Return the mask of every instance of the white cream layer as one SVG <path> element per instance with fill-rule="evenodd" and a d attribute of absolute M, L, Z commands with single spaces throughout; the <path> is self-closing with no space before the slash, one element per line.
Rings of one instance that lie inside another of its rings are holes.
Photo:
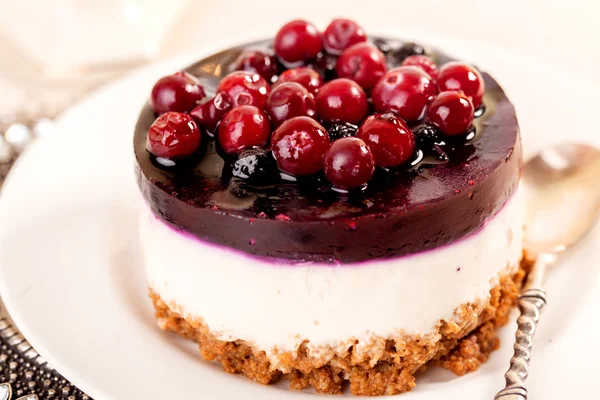
<path fill-rule="evenodd" d="M 242 339 L 273 355 L 272 351 L 296 351 L 303 340 L 309 340 L 309 351 L 328 344 L 333 346 L 354 338 L 366 344 L 373 335 L 385 338 L 401 332 L 408 334 L 428 334 L 441 319 L 452 320 L 454 310 L 462 304 L 487 299 L 491 288 L 497 284 L 499 276 L 515 272 L 522 254 L 523 200 L 515 195 L 494 218 L 488 221 L 480 231 L 455 243 L 429 251 L 394 259 L 361 263 L 355 266 L 336 266 L 311 264 L 293 265 L 279 265 L 204 242 L 176 231 L 157 218 L 146 207 L 141 218 L 141 240 L 149 286 L 168 304 L 174 301 L 188 317 L 201 317 L 218 339 L 228 341 Z"/>

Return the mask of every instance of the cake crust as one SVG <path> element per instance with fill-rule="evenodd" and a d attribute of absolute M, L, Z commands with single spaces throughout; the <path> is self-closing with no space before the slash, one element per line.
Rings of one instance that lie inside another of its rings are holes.
<path fill-rule="evenodd" d="M 307 342 L 302 343 L 297 352 L 276 352 L 275 360 L 265 352 L 242 340 L 230 342 L 219 340 L 200 318 L 185 317 L 176 304 L 166 304 L 157 293 L 149 290 L 156 312 L 156 318 L 160 328 L 199 343 L 202 359 L 219 362 L 226 372 L 243 375 L 254 381 L 264 384 L 274 383 L 281 378 L 288 379 L 291 389 L 301 389 L 311 386 L 319 393 L 340 394 L 347 383 L 351 392 L 356 395 L 370 396 L 399 394 L 411 390 L 416 384 L 415 375 L 434 365 L 441 366 L 460 376 L 473 371 L 488 359 L 490 353 L 500 347 L 496 330 L 507 323 L 510 311 L 515 304 L 524 278 L 532 263 L 530 258 L 524 257 L 516 273 L 500 277 L 497 285 L 491 290 L 489 299 L 475 304 L 464 304 L 456 308 L 453 321 L 440 321 L 431 333 L 424 335 L 409 335 L 399 334 L 386 338 L 375 338 L 368 344 L 350 344 L 340 352 L 339 347 L 314 351 L 308 351 Z"/>

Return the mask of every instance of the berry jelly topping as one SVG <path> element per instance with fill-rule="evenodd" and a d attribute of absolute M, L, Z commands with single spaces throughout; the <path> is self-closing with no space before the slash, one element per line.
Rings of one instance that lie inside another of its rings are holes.
<path fill-rule="evenodd" d="M 367 97 L 363 89 L 355 82 L 349 79 L 339 78 L 327 83 L 321 87 L 316 97 L 317 113 L 322 120 L 328 123 L 347 122 L 353 124 L 358 124 L 364 119 L 368 112 L 369 105 Z"/>
<path fill-rule="evenodd" d="M 286 120 L 298 116 L 302 116 L 315 117 L 316 113 L 316 106 L 314 97 L 308 91 L 308 90 L 298 83 L 292 82 L 288 82 L 279 85 L 272 91 L 267 100 L 265 109 L 274 127 L 281 125 Z"/>
<path fill-rule="evenodd" d="M 236 154 L 241 150 L 255 147 L 264 147 L 268 142 L 271 129 L 268 117 L 264 112 L 255 106 L 243 105 L 234 108 L 226 113 L 220 124 L 218 131 L 218 138 L 220 146 L 224 152 L 231 155 Z"/>
<path fill-rule="evenodd" d="M 437 93 L 437 88 L 429 75 L 421 69 L 414 67 L 399 67 L 391 70 L 377 83 L 372 92 L 372 99 L 375 110 L 381 113 L 386 113 L 391 112 L 397 115 L 406 121 L 411 122 L 417 121 L 423 117 L 427 106 Z"/>
<path fill-rule="evenodd" d="M 353 80 L 361 86 L 365 90 L 371 90 L 387 70 L 386 59 L 384 54 L 375 46 L 369 43 L 363 42 L 354 45 L 346 49 L 341 55 L 338 60 L 336 68 L 337 76 L 341 78 L 348 78 Z"/>
<path fill-rule="evenodd" d="M 413 130 L 415 136 L 416 142 L 418 147 L 424 150 L 431 150 L 435 144 L 441 142 L 442 140 L 440 136 L 440 133 L 436 126 L 431 125 L 427 124 L 422 124 Z"/>
<path fill-rule="evenodd" d="M 279 127 L 274 132 L 271 139 L 271 149 L 279 167 L 282 171 L 292 175 L 299 176 L 310 175 L 315 173 L 322 169 L 324 153 L 329 149 L 331 143 L 327 132 L 323 126 L 313 119 L 309 117 L 295 117 L 286 121 Z"/>
<path fill-rule="evenodd" d="M 300 84 L 308 90 L 311 94 L 315 95 L 323 84 L 323 80 L 321 76 L 318 72 L 311 68 L 305 67 L 299 67 L 290 69 L 283 72 L 279 77 L 278 81 L 274 85 L 275 87 L 280 84 L 286 82 L 295 82 Z"/>
<path fill-rule="evenodd" d="M 236 71 L 231 73 L 222 79 L 217 88 L 217 92 L 225 92 L 231 98 L 233 106 L 248 105 L 255 106 L 259 108 L 264 108 L 265 103 L 270 92 L 270 86 L 264 78 L 255 73 L 243 71 Z"/>
<path fill-rule="evenodd" d="M 339 18 L 333 20 L 326 28 L 323 34 L 323 38 L 324 46 L 327 52 L 334 55 L 339 55 L 347 48 L 355 44 L 367 41 L 367 37 L 363 29 L 355 22 L 348 19 Z"/>
<path fill-rule="evenodd" d="M 229 111 L 232 107 L 232 99 L 224 92 L 218 92 L 216 96 L 210 99 L 193 109 L 190 114 L 199 126 L 205 129 L 210 133 L 214 133 L 219 123 L 227 111 Z"/>
<path fill-rule="evenodd" d="M 261 148 L 251 148 L 240 151 L 239 155 L 232 168 L 232 175 L 245 181 L 249 184 L 257 186 L 262 185 L 269 185 L 276 181 L 279 176 L 277 173 L 277 166 L 275 160 L 270 152 Z"/>
<path fill-rule="evenodd" d="M 447 91 L 452 90 L 461 91 L 472 99 L 473 105 L 476 109 L 480 107 L 485 91 L 485 83 L 479 71 L 470 65 L 460 62 L 450 62 L 443 65 L 440 69 L 438 73 L 437 83 L 440 91 Z"/>
<path fill-rule="evenodd" d="M 466 133 L 470 128 L 474 118 L 474 107 L 470 98 L 461 92 L 453 91 L 446 91 L 437 95 L 428 108 L 427 116 L 430 123 L 438 127 L 443 134 L 450 136 L 458 135 Z"/>
<path fill-rule="evenodd" d="M 375 169 L 375 164 L 373 155 L 371 151 L 364 141 L 355 137 L 345 137 L 334 142 L 324 156 L 324 172 L 327 179 L 337 188 L 347 190 L 362 187 L 371 179 Z"/>
<path fill-rule="evenodd" d="M 331 141 L 335 141 L 342 138 L 354 136 L 358 130 L 358 126 L 348 123 L 337 124 L 335 123 L 330 126 L 328 130 Z"/>
<path fill-rule="evenodd" d="M 392 52 L 392 55 L 395 60 L 400 63 L 404 61 L 407 57 L 415 55 L 426 55 L 427 53 L 424 47 L 418 44 L 411 42 L 407 42 L 397 49 Z"/>
<path fill-rule="evenodd" d="M 263 77 L 268 82 L 273 82 L 275 76 L 278 74 L 279 70 L 275 57 L 265 50 L 246 50 L 241 53 L 236 62 L 236 69 L 253 73 L 256 73 Z"/>
<path fill-rule="evenodd" d="M 434 80 L 437 78 L 438 70 L 436 65 L 433 59 L 426 55 L 413 55 L 404 59 L 401 66 L 413 66 L 421 69 L 424 71 Z"/>
<path fill-rule="evenodd" d="M 157 157 L 176 159 L 184 158 L 192 155 L 198 150 L 201 140 L 201 134 L 196 124 L 190 116 L 179 112 L 167 112 L 158 117 L 150 127 L 148 131 L 146 145 L 148 150 Z"/>
<path fill-rule="evenodd" d="M 184 71 L 180 71 L 172 75 L 166 76 L 157 81 L 152 90 L 150 101 L 152 109 L 159 114 L 171 111 L 182 112 L 188 112 L 203 100 L 205 96 L 204 89 L 197 78 Z"/>
<path fill-rule="evenodd" d="M 274 46 L 276 54 L 283 63 L 289 66 L 303 63 L 316 57 L 323 49 L 323 43 L 321 35 L 316 27 L 307 21 L 301 20 L 293 20 L 282 26 L 274 38 Z"/>
<path fill-rule="evenodd" d="M 376 165 L 382 167 L 395 167 L 405 163 L 410 160 L 416 148 L 415 138 L 413 133 L 403 120 L 390 113 L 386 114 L 377 114 L 369 116 L 359 128 L 356 137 L 363 140 L 369 147 L 373 153 Z"/>

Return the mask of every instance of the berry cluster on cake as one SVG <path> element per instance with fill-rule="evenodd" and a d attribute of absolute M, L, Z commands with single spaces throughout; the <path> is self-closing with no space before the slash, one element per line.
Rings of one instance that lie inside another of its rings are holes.
<path fill-rule="evenodd" d="M 199 343 L 203 359 L 219 361 L 225 370 L 265 384 L 286 377 L 294 389 L 312 386 L 321 393 L 341 393 L 346 382 L 354 395 L 400 394 L 415 386 L 415 374 L 433 363 L 462 374 L 476 369 L 498 345 L 495 329 L 506 322 L 528 264 L 523 259 L 523 205 L 518 189 L 522 159 L 518 124 L 513 106 L 492 76 L 435 50 L 412 43 L 369 36 L 353 21 L 335 18 L 322 33 L 308 21 L 294 20 L 282 26 L 273 39 L 231 48 L 203 59 L 183 71 L 161 78 L 152 89 L 149 104 L 142 110 L 136 127 L 134 145 L 138 183 L 145 202 L 141 219 L 141 240 L 150 292 L 160 326 Z"/>

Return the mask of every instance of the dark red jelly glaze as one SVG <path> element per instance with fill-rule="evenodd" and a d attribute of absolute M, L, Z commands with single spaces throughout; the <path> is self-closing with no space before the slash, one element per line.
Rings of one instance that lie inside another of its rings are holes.
<path fill-rule="evenodd" d="M 300 84 L 306 88 L 311 94 L 315 95 L 323 84 L 323 79 L 319 73 L 313 69 L 308 67 L 298 67 L 284 71 L 279 77 L 277 81 L 274 85 L 275 87 L 281 83 L 290 82 L 295 82 Z"/>
<path fill-rule="evenodd" d="M 183 71 L 172 75 L 166 76 L 157 81 L 152 90 L 150 99 L 151 105 L 154 111 L 159 114 L 171 111 L 180 112 L 188 112 L 203 100 L 205 96 L 204 89 L 198 80 L 192 75 Z"/>
<path fill-rule="evenodd" d="M 231 98 L 224 92 L 220 92 L 202 104 L 193 109 L 189 114 L 196 122 L 199 126 L 205 129 L 209 132 L 214 133 L 219 123 L 227 111 L 229 111 L 233 106 Z"/>
<path fill-rule="evenodd" d="M 381 113 L 393 112 L 408 122 L 416 121 L 423 117 L 427 106 L 437 93 L 437 89 L 430 76 L 421 69 L 416 67 L 400 67 L 391 70 L 377 83 L 372 92 L 372 99 L 375 110 Z"/>
<path fill-rule="evenodd" d="M 412 66 L 420 68 L 424 71 L 435 81 L 437 77 L 438 71 L 437 66 L 432 58 L 426 55 L 412 55 L 404 59 L 401 66 Z"/>
<path fill-rule="evenodd" d="M 310 175 L 315 173 L 322 169 L 323 158 L 325 153 L 330 147 L 330 139 L 326 129 L 312 118 L 300 116 L 287 120 L 278 128 L 274 132 L 271 139 L 271 149 L 279 167 L 282 171 L 295 176 L 301 176 Z"/>
<path fill-rule="evenodd" d="M 345 137 L 334 142 L 325 154 L 324 161 L 324 172 L 327 179 L 337 188 L 345 190 L 359 188 L 366 184 L 372 178 L 375 168 L 375 164 L 373 155 L 370 149 L 363 140 L 355 137 Z"/>
<path fill-rule="evenodd" d="M 467 64 L 460 62 L 452 62 L 442 65 L 438 73 L 437 83 L 440 91 L 445 91 L 454 90 L 461 91 L 472 99 L 474 107 L 477 108 L 481 105 L 482 99 L 485 93 L 485 83 L 479 71 L 475 68 Z"/>
<path fill-rule="evenodd" d="M 259 74 L 261 76 L 268 82 L 272 82 L 274 77 L 278 74 L 279 70 L 275 57 L 270 54 L 265 50 L 248 50 L 241 54 L 236 63 L 236 69 Z"/>
<path fill-rule="evenodd" d="M 335 19 L 328 25 L 323 34 L 324 47 L 329 54 L 339 55 L 347 48 L 355 44 L 367 41 L 367 37 L 363 29 L 355 22 L 351 20 L 342 18 Z"/>
<path fill-rule="evenodd" d="M 267 100 L 265 109 L 274 127 L 281 125 L 286 120 L 298 116 L 302 116 L 315 117 L 316 113 L 316 106 L 314 97 L 308 91 L 308 90 L 298 83 L 292 82 L 288 82 L 279 85 L 272 91 Z"/>
<path fill-rule="evenodd" d="M 178 159 L 187 157 L 193 154 L 198 150 L 201 140 L 201 134 L 196 124 L 190 116 L 179 112 L 167 112 L 158 117 L 152 124 L 148 130 L 147 139 L 147 149 L 153 154 L 158 157 L 174 159 Z"/>
<path fill-rule="evenodd" d="M 258 108 L 253 106 L 244 105 L 236 107 L 226 113 L 219 126 L 218 133 L 219 144 L 224 152 L 231 155 L 237 154 L 240 150 L 247 149 L 254 147 L 263 147 L 268 143 L 271 129 L 269 120 L 266 114 Z"/>
<path fill-rule="evenodd" d="M 451 136 L 464 134 L 470 127 L 474 118 L 474 107 L 470 98 L 461 92 L 451 91 L 446 91 L 437 95 L 428 108 L 427 115 L 429 122 L 438 127 L 441 132 L 446 135 Z"/>
<path fill-rule="evenodd" d="M 478 135 L 466 144 L 442 147 L 450 159 L 447 163 L 421 164 L 411 169 L 400 169 L 383 177 L 376 174 L 361 195 L 342 198 L 331 190 L 330 182 L 309 178 L 308 182 L 280 183 L 260 190 L 247 190 L 246 197 L 239 197 L 239 184 L 226 178 L 231 174 L 216 149 L 214 140 L 203 140 L 202 150 L 205 154 L 194 167 L 176 171 L 166 170 L 153 162 L 153 157 L 146 149 L 146 134 L 156 115 L 148 105 L 142 110 L 135 132 L 135 154 L 137 161 L 137 176 L 142 194 L 155 214 L 168 224 L 210 243 L 266 259 L 292 263 L 308 261 L 345 264 L 363 261 L 397 257 L 430 249 L 456 241 L 477 230 L 504 205 L 517 186 L 521 164 L 521 147 L 515 110 L 496 81 L 484 72 L 486 112 L 472 122 Z M 188 71 L 197 76 L 209 91 L 213 90 L 244 48 L 269 45 L 266 41 L 230 49 L 211 56 L 191 66 Z M 452 59 L 432 49 L 432 56 L 440 65 Z M 357 227 L 349 231 L 348 225 Z"/>
<path fill-rule="evenodd" d="M 232 100 L 233 106 L 248 105 L 255 106 L 262 109 L 270 92 L 270 86 L 264 78 L 255 73 L 244 71 L 236 71 L 224 77 L 219 84 L 217 88 L 217 92 L 225 92 Z"/>
<path fill-rule="evenodd" d="M 282 62 L 288 65 L 292 65 L 305 62 L 315 58 L 323 49 L 323 42 L 320 33 L 316 27 L 310 23 L 304 20 L 293 20 L 282 26 L 274 38 L 274 46 L 276 54 Z"/>
<path fill-rule="evenodd" d="M 338 77 L 351 79 L 360 85 L 363 89 L 367 91 L 371 90 L 387 70 L 386 57 L 377 47 L 370 43 L 357 43 L 350 47 L 343 52 L 339 58 L 336 67 L 336 72 Z"/>
<path fill-rule="evenodd" d="M 344 78 L 340 78 L 329 82 L 322 86 L 316 97 L 317 112 L 320 118 L 327 123 L 338 122 L 345 122 L 353 124 L 357 124 L 361 122 L 368 113 L 368 100 L 366 95 L 362 88 L 354 81 Z"/>
<path fill-rule="evenodd" d="M 416 147 L 415 138 L 413 133 L 403 120 L 390 113 L 386 114 L 377 114 L 369 116 L 357 130 L 356 137 L 362 139 L 372 150 L 375 160 L 376 165 L 382 167 L 395 167 L 403 164 L 409 161 L 415 152 Z"/>

